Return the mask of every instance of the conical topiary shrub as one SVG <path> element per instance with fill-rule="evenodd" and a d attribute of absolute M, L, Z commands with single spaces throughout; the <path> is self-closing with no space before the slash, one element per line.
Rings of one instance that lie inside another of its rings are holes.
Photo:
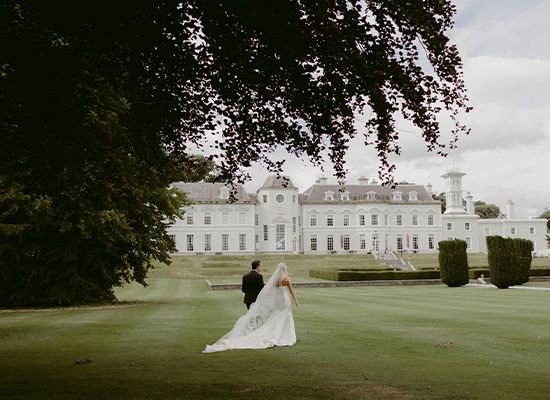
<path fill-rule="evenodd" d="M 446 284 L 450 287 L 456 287 L 464 285 L 469 282 L 468 264 L 466 248 L 467 250 L 467 241 L 456 239 L 439 242 L 439 255 L 440 275 L 442 282 Z"/>

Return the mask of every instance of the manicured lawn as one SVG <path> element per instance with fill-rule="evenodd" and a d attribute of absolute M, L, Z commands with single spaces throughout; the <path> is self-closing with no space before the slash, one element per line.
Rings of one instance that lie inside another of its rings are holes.
<path fill-rule="evenodd" d="M 116 307 L 0 312 L 0 399 L 357 399 L 547 399 L 550 392 L 550 292 L 508 289 L 449 288 L 441 286 L 299 289 L 300 308 L 295 314 L 298 343 L 295 347 L 263 350 L 244 350 L 204 355 L 201 350 L 225 333 L 244 310 L 240 291 L 208 291 L 203 280 L 176 278 L 169 269 L 154 271 L 148 288 L 131 285 L 118 291 L 123 304 Z M 77 365 L 75 360 L 90 358 L 93 364 Z"/>

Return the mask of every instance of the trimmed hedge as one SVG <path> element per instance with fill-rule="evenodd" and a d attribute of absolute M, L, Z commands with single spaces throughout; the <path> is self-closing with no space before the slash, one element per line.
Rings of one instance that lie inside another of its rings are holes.
<path fill-rule="evenodd" d="M 531 276 L 550 276 L 550 269 L 546 268 L 545 269 L 539 268 L 541 269 L 530 269 L 529 274 Z"/>
<path fill-rule="evenodd" d="M 467 245 L 466 241 L 458 239 L 439 241 L 439 256 L 440 276 L 443 283 L 450 287 L 458 287 L 467 284 L 469 281 L 468 266 L 467 251 L 466 253 Z"/>
<path fill-rule="evenodd" d="M 531 240 L 520 238 L 514 239 L 514 241 L 517 260 L 518 266 L 518 279 L 517 284 L 521 284 L 525 283 L 529 281 L 530 271 L 532 259 L 532 253 L 534 249 L 533 243 Z"/>
<path fill-rule="evenodd" d="M 491 281 L 493 284 L 499 288 L 507 288 L 517 283 L 519 276 L 518 262 L 516 253 L 514 239 L 501 237 L 502 236 L 487 236 L 488 260 L 490 269 Z"/>
<path fill-rule="evenodd" d="M 341 281 L 358 281 L 381 280 L 402 280 L 425 279 L 440 279 L 439 271 L 435 270 L 427 271 L 391 271 L 383 270 L 379 271 L 367 270 L 357 270 L 339 269 L 337 270 L 310 270 L 309 275 L 310 277 L 328 280 Z"/>

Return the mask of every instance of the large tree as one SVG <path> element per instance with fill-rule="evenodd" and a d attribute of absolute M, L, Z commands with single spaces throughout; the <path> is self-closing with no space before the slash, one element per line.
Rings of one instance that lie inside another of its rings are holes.
<path fill-rule="evenodd" d="M 504 216 L 498 206 L 494 204 L 481 201 L 475 201 L 474 204 L 475 213 L 482 219 L 490 219 L 501 218 Z"/>
<path fill-rule="evenodd" d="M 198 166 L 188 154 L 189 145 L 206 145 L 213 136 L 221 169 L 214 174 L 232 182 L 243 182 L 247 177 L 242 168 L 261 160 L 273 171 L 281 171 L 281 163 L 270 161 L 270 152 L 280 146 L 317 164 L 327 152 L 340 179 L 346 175 L 344 158 L 350 139 L 356 135 L 356 116 L 364 119 L 365 143 L 376 147 L 380 161 L 380 178 L 390 182 L 393 168 L 387 156 L 399 152 L 397 121 L 399 113 L 419 128 L 428 148 L 442 154 L 447 150 L 440 139 L 439 115 L 447 115 L 454 123 L 450 147 L 465 128 L 457 118 L 468 109 L 458 52 L 446 37 L 455 10 L 449 1 L 263 1 L 105 2 L 6 0 L 0 4 L 0 298 L 1 305 L 67 304 L 113 299 L 113 287 L 131 279 L 143 283 L 152 258 L 166 262 L 173 246 L 164 229 L 179 213 L 183 198 L 169 189 L 170 182 L 197 174 L 181 171 Z"/>

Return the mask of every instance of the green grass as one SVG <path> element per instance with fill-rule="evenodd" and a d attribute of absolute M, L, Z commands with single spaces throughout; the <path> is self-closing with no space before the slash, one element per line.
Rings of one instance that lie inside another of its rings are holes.
<path fill-rule="evenodd" d="M 0 399 L 389 399 L 546 399 L 550 390 L 550 314 L 548 310 L 549 292 L 521 290 L 499 290 L 437 286 L 304 289 L 298 291 L 301 309 L 294 311 L 298 342 L 294 347 L 263 350 L 244 350 L 202 355 L 201 350 L 227 332 L 244 309 L 240 291 L 208 291 L 203 280 L 172 276 L 179 268 L 154 271 L 147 289 L 133 284 L 117 291 L 122 306 L 90 308 L 0 312 Z M 94 364 L 76 365 L 75 360 L 89 357 Z"/>

